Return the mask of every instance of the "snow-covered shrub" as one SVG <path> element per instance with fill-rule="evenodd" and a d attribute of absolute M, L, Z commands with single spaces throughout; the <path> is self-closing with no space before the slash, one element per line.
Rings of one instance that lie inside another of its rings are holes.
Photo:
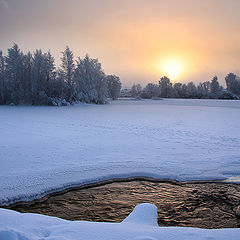
<path fill-rule="evenodd" d="M 154 97 L 159 97 L 161 92 L 159 86 L 157 84 L 149 83 L 143 90 L 140 95 L 140 97 L 147 99 L 150 99 Z"/>
<path fill-rule="evenodd" d="M 135 97 L 140 96 L 142 90 L 142 86 L 139 84 L 134 84 L 131 89 L 131 93 L 132 97 Z"/>

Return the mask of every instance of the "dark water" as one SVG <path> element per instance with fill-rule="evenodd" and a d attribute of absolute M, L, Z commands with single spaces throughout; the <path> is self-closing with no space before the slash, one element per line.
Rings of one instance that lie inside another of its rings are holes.
<path fill-rule="evenodd" d="M 240 221 L 236 216 L 236 212 L 237 208 L 240 204 L 240 185 L 236 184 L 210 183 L 181 183 L 154 182 L 142 180 L 137 181 L 121 182 L 115 182 L 99 186 L 76 190 L 71 191 L 29 203 L 15 205 L 9 208 L 22 212 L 30 212 L 39 213 L 71 220 L 103 221 L 110 222 L 121 222 L 133 209 L 139 203 L 147 202 L 155 204 L 158 208 L 158 222 L 160 226 L 182 226 L 206 228 L 231 228 L 240 227 Z"/>

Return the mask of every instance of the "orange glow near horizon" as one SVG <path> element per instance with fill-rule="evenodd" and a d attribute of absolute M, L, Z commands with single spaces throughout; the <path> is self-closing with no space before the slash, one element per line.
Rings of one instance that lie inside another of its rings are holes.
<path fill-rule="evenodd" d="M 236 0 L 194 0 L 171 0 L 167 1 L 161 0 L 130 0 L 113 1 L 107 0 L 93 0 L 85 1 L 71 0 L 67 1 L 63 0 L 50 1 L 46 0 L 38 1 L 8 1 L 8 6 L 3 5 L 0 0 L 0 19 L 4 24 L 1 30 L 1 49 L 7 54 L 7 50 L 15 41 L 24 52 L 33 51 L 38 48 L 46 51 L 50 50 L 56 61 L 56 66 L 60 65 L 61 53 L 67 44 L 73 52 L 75 57 L 83 57 L 87 52 L 91 58 L 98 58 L 101 63 L 106 74 L 115 74 L 119 76 L 124 86 L 131 87 L 135 82 L 144 85 L 150 82 L 157 83 L 159 79 L 165 75 L 173 81 L 186 82 L 192 81 L 196 83 L 211 80 L 213 76 L 218 75 L 221 84 L 225 84 L 223 79 L 230 71 L 240 75 L 240 32 L 240 20 L 239 15 L 240 1 Z"/>

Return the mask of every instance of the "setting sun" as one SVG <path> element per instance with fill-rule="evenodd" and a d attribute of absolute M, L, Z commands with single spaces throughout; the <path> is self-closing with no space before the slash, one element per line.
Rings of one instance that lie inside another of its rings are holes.
<path fill-rule="evenodd" d="M 163 73 L 169 77 L 173 80 L 180 75 L 183 71 L 183 65 L 180 61 L 173 59 L 169 59 L 171 60 L 167 60 L 163 62 L 161 66 L 161 71 L 162 69 Z"/>
<path fill-rule="evenodd" d="M 122 240 L 126 239 L 151 240 L 191 239 L 206 240 L 240 240 L 240 129 L 239 125 L 240 113 L 240 0 L 79 0 L 0 0 L 0 218 L 0 240 L 27 239 L 53 239 Z"/>

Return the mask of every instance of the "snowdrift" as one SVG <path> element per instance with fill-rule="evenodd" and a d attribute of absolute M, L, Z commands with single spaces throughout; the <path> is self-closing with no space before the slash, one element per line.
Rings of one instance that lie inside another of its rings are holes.
<path fill-rule="evenodd" d="M 41 197 L 49 193 L 72 187 L 114 178 L 120 178 L 138 176 L 151 177 L 159 179 L 170 179 L 182 181 L 197 180 L 213 180 L 217 179 L 237 182 L 240 178 L 240 161 L 239 157 L 240 135 L 240 105 L 238 101 L 165 99 L 160 101 L 143 101 L 125 100 L 115 101 L 105 105 L 99 105 L 79 104 L 74 106 L 64 107 L 0 106 L 0 198 L 1 204 L 5 205 L 20 201 L 31 200 Z"/>
<path fill-rule="evenodd" d="M 81 221 L 69 221 L 43 215 L 26 213 L 20 213 L 10 210 L 0 209 L 0 240 L 37 240 L 41 239 L 48 240 L 131 240 L 190 240 L 239 240 L 240 229 L 226 229 L 210 230 L 189 228 L 171 227 L 158 227 L 157 222 L 157 209 L 155 205 L 146 203 L 136 206 L 132 213 L 121 223 L 101 223 Z"/>

